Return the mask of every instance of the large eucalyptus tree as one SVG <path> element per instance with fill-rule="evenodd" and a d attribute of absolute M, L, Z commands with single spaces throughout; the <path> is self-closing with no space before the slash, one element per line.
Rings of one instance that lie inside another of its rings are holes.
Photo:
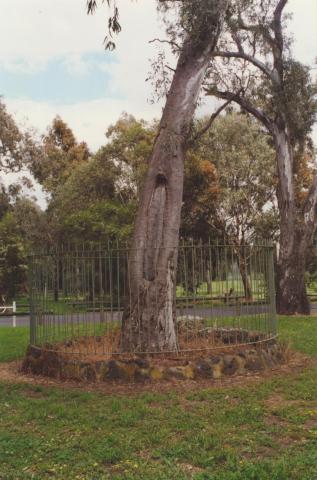
<path fill-rule="evenodd" d="M 192 121 L 201 87 L 214 52 L 230 0 L 184 0 L 178 1 L 158 0 L 158 4 L 162 6 L 168 15 L 169 7 L 176 10 L 180 41 L 177 64 L 169 90 L 152 153 L 149 160 L 149 166 L 139 204 L 133 235 L 129 266 L 130 299 L 123 315 L 122 350 L 138 352 L 147 351 L 177 350 L 175 297 L 177 258 L 184 175 L 184 163 Z M 118 10 L 111 0 L 106 1 L 115 9 L 108 23 L 111 31 L 119 31 Z M 89 11 L 96 6 L 96 1 L 89 1 Z M 106 44 L 113 47 L 111 39 Z"/>
<path fill-rule="evenodd" d="M 280 232 L 277 277 L 277 302 L 278 312 L 286 314 L 309 313 L 310 308 L 306 293 L 305 278 L 306 256 L 316 228 L 316 217 L 317 183 L 316 166 L 312 161 L 311 174 L 311 183 L 307 189 L 300 192 L 298 186 L 301 181 L 300 167 L 309 149 L 310 140 L 309 135 L 316 118 L 317 105 L 316 100 L 316 89 L 312 82 L 308 68 L 292 58 L 289 39 L 286 32 L 287 15 L 283 13 L 288 0 L 234 0 L 227 16 L 224 34 L 214 55 L 219 60 L 211 65 L 209 84 L 206 90 L 210 94 L 222 99 L 232 99 L 245 111 L 257 118 L 264 128 L 272 138 L 276 153 L 277 177 L 277 196 L 280 220 L 279 227 Z"/>

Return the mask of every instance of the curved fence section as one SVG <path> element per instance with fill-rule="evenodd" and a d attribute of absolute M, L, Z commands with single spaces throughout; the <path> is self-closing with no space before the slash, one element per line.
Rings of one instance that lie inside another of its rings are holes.
<path fill-rule="evenodd" d="M 161 351 L 155 353 L 182 354 L 207 351 L 268 341 L 276 336 L 276 323 L 273 257 L 273 247 L 267 244 L 247 246 L 187 244 L 183 243 L 178 248 L 178 263 L 176 287 L 174 291 L 174 322 L 178 347 L 176 352 Z M 129 248 L 109 244 L 106 248 L 70 248 L 32 255 L 30 259 L 31 334 L 30 345 L 67 354 L 99 357 L 111 357 L 123 353 L 121 343 L 123 311 L 129 308 L 130 297 L 129 280 Z M 144 350 L 137 353 L 150 354 L 154 352 Z"/>

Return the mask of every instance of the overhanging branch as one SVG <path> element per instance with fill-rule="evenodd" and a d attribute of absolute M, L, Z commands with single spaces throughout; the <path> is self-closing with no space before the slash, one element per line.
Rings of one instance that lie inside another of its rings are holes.
<path fill-rule="evenodd" d="M 239 105 L 244 110 L 252 115 L 256 118 L 266 127 L 269 132 L 273 134 L 273 123 L 271 119 L 266 115 L 264 111 L 257 107 L 251 104 L 246 98 L 241 96 L 239 92 L 235 93 L 227 91 L 223 91 L 205 88 L 206 95 L 212 95 L 222 99 L 227 100 L 233 101 Z"/>
<path fill-rule="evenodd" d="M 274 76 L 272 72 L 264 63 L 252 56 L 247 54 L 244 51 L 240 50 L 238 52 L 222 51 L 216 51 L 213 55 L 213 57 L 232 58 L 237 58 L 245 60 L 251 63 L 258 68 L 273 82 L 275 82 L 275 80 Z"/>
<path fill-rule="evenodd" d="M 215 111 L 211 116 L 204 127 L 196 133 L 196 134 L 193 138 L 189 143 L 189 146 L 191 146 L 209 130 L 215 120 L 220 114 L 234 99 L 237 96 L 241 93 L 242 89 L 240 89 L 237 93 L 233 94 L 232 94 L 231 98 L 230 98 Z"/>

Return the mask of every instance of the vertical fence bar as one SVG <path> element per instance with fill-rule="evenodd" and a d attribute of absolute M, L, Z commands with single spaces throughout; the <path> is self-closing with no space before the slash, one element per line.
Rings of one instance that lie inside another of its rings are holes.
<path fill-rule="evenodd" d="M 264 339 L 277 332 L 274 277 L 273 247 L 264 241 L 262 246 L 246 245 L 231 245 L 225 242 L 213 244 L 191 241 L 181 240 L 177 257 L 178 264 L 175 294 L 176 315 L 175 320 L 179 351 L 211 350 L 216 347 L 223 348 L 235 344 L 252 342 L 256 333 Z M 105 248 L 91 246 L 73 250 L 69 245 L 66 250 L 58 248 L 44 254 L 29 257 L 30 313 L 30 343 L 42 345 L 49 343 L 69 353 L 95 354 L 120 354 L 120 327 L 122 323 L 122 310 L 133 306 L 135 315 L 142 315 L 137 305 L 132 305 L 131 289 L 138 286 L 130 285 L 129 264 L 129 247 L 109 242 Z M 158 299 L 154 291 L 153 300 L 157 305 Z M 137 294 L 133 300 L 137 303 L 139 299 Z"/>
<path fill-rule="evenodd" d="M 28 272 L 29 290 L 30 315 L 30 344 L 35 346 L 36 342 L 36 323 L 34 297 L 34 259 L 33 255 L 30 255 L 29 258 Z"/>
<path fill-rule="evenodd" d="M 272 245 L 267 245 L 268 253 L 268 274 L 269 294 L 270 302 L 271 318 L 272 332 L 275 336 L 277 333 L 277 326 L 276 303 L 275 286 L 274 265 L 274 254 Z"/>

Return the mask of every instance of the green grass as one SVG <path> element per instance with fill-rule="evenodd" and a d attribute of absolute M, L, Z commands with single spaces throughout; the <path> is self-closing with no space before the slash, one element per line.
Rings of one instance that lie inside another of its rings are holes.
<path fill-rule="evenodd" d="M 311 366 L 303 371 L 290 373 L 236 387 L 198 389 L 180 393 L 172 389 L 167 393 L 144 393 L 122 396 L 22 384 L 16 385 L 0 382 L 0 480 L 82 479 L 91 480 L 111 479 L 116 480 L 311 480 L 317 479 L 317 367 Z M 281 338 L 290 340 L 293 346 L 306 354 L 317 355 L 317 318 L 311 317 L 292 318 L 282 317 L 280 321 Z M 0 361 L 22 355 L 27 341 L 27 329 L 0 329 Z"/>
<path fill-rule="evenodd" d="M 201 282 L 198 287 L 192 295 L 192 297 L 199 299 L 200 297 L 207 298 L 215 298 L 216 300 L 220 300 L 224 297 L 233 289 L 232 297 L 238 296 L 239 297 L 244 297 L 244 289 L 242 279 L 239 279 L 230 277 L 226 280 L 212 280 L 212 289 L 211 293 L 207 293 L 207 282 Z M 253 295 L 254 299 L 263 298 L 265 295 L 265 287 L 266 283 L 264 279 L 256 279 L 252 278 L 252 287 Z M 176 297 L 186 297 L 190 296 L 190 292 L 185 289 L 184 286 L 178 285 L 176 291 Z"/>
<path fill-rule="evenodd" d="M 317 355 L 317 317 L 279 317 L 279 332 L 280 338 L 290 342 L 292 348 L 309 355 Z"/>
<path fill-rule="evenodd" d="M 14 328 L 10 327 L 0 327 L 0 362 L 5 362 L 12 361 L 19 358 L 23 357 L 28 343 L 29 337 L 29 327 L 18 327 Z M 1 477 L 0 475 L 0 480 L 2 480 Z"/>

